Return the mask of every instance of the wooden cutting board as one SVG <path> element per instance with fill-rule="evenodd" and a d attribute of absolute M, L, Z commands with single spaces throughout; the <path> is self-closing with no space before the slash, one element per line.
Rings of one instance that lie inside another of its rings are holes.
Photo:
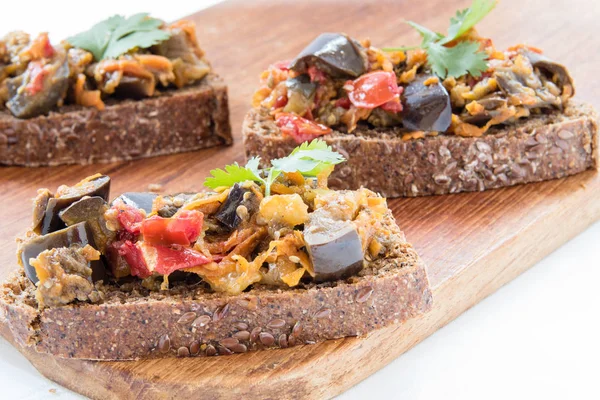
<path fill-rule="evenodd" d="M 205 399 L 294 398 L 322 399 L 337 395 L 381 368 L 522 272 L 600 218 L 600 176 L 589 171 L 571 178 L 487 192 L 436 197 L 390 200 L 390 204 L 401 227 L 427 264 L 434 295 L 434 309 L 425 317 L 375 332 L 367 337 L 338 340 L 315 345 L 226 357 L 155 360 L 135 362 L 89 362 L 59 359 L 20 349 L 41 373 L 60 384 L 92 398 L 148 399 L 193 398 Z M 32 169 L 0 168 L 1 205 L 0 210 L 0 279 L 16 266 L 14 236 L 23 232 L 30 222 L 30 199 L 38 187 L 54 188 L 63 183 L 72 183 L 95 172 L 109 174 L 113 179 L 113 194 L 135 190 L 146 190 L 148 183 L 161 183 L 167 192 L 200 190 L 209 169 L 243 159 L 240 125 L 261 71 L 272 61 L 291 58 L 319 33 L 326 31 L 343 31 L 357 38 L 370 37 L 375 45 L 386 46 L 418 43 L 418 37 L 401 21 L 414 20 L 438 31 L 445 31 L 449 18 L 456 10 L 468 6 L 468 1 L 437 0 L 417 3 L 411 1 L 326 3 L 304 2 L 273 3 L 228 2 L 190 16 L 198 24 L 200 40 L 215 68 L 228 82 L 236 144 L 230 147 L 124 163 Z M 543 48 L 551 58 L 566 61 L 578 85 L 578 97 L 600 106 L 600 81 L 596 76 L 600 58 L 596 27 L 600 6 L 593 0 L 568 2 L 503 0 L 493 14 L 479 26 L 481 33 L 494 38 L 499 48 L 505 48 L 526 38 L 528 43 Z"/>

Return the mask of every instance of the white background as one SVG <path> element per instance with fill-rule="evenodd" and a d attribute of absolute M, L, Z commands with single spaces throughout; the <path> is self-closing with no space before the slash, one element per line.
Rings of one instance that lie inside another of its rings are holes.
<path fill-rule="evenodd" d="M 415 399 L 600 399 L 600 304 L 598 287 L 600 283 L 600 222 L 596 224 L 512 282 L 489 297 L 401 357 L 341 396 L 343 400 L 374 398 Z M 11 30 L 19 29 L 34 33 L 49 30 L 53 42 L 86 29 L 93 23 L 116 13 L 129 15 L 144 10 L 166 20 L 173 20 L 215 3 L 220 0 L 185 2 L 105 0 L 100 3 L 30 0 L 25 3 L 3 0 L 0 13 L 0 36 Z M 16 349 L 0 338 L 0 399 L 77 399 L 82 398 L 42 377 Z"/>

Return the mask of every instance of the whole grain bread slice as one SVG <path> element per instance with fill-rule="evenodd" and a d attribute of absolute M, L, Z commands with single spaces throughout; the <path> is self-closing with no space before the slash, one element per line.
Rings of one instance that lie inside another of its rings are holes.
<path fill-rule="evenodd" d="M 101 304 L 82 303 L 38 310 L 34 295 L 34 286 L 20 271 L 0 288 L 0 320 L 4 319 L 18 343 L 58 357 L 98 360 L 124 360 L 176 356 L 201 356 L 220 355 L 312 343 L 349 336 L 359 336 L 394 323 L 400 323 L 423 314 L 431 308 L 432 296 L 424 264 L 388 212 L 383 227 L 390 232 L 386 256 L 369 261 L 359 275 L 344 281 L 305 285 L 295 289 L 275 289 L 267 287 L 256 287 L 237 296 L 226 296 L 208 291 L 202 286 L 175 284 L 168 292 L 147 292 L 138 284 L 102 287 L 105 298 Z"/>
<path fill-rule="evenodd" d="M 65 106 L 48 115 L 29 119 L 19 119 L 4 111 L 0 111 L 0 165 L 17 165 L 33 167 L 66 164 L 84 164 L 113 162 L 196 150 L 222 144 L 232 144 L 232 137 L 229 117 L 227 87 L 216 74 L 210 74 L 195 85 L 180 89 L 167 90 L 155 97 L 139 100 L 125 100 L 111 99 L 107 101 L 105 110 L 99 111 L 94 108 L 75 106 Z"/>
<path fill-rule="evenodd" d="M 397 128 L 371 128 L 361 125 L 351 134 L 336 131 L 322 137 L 335 150 L 344 155 L 348 161 L 340 168 L 335 170 L 329 180 L 330 187 L 337 189 L 355 189 L 364 186 L 387 197 L 407 197 L 476 191 L 560 178 L 598 167 L 598 116 L 591 105 L 572 102 L 564 111 L 529 117 L 518 124 L 502 127 L 492 127 L 483 137 L 469 138 L 443 134 L 422 139 L 403 140 L 402 135 L 407 132 Z M 291 137 L 282 135 L 280 130 L 266 111 L 253 109 L 246 116 L 242 128 L 246 157 L 260 156 L 264 163 L 287 155 L 297 144 Z"/>

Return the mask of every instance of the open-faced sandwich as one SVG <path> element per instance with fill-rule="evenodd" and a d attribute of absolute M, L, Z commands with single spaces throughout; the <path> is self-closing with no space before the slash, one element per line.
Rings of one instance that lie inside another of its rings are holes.
<path fill-rule="evenodd" d="M 410 22 L 423 38 L 421 45 L 410 48 L 378 49 L 367 40 L 358 41 L 340 33 L 325 33 L 319 36 L 292 60 L 273 64 L 261 75 L 261 86 L 254 95 L 252 109 L 245 118 L 243 132 L 247 157 L 259 156 L 265 161 L 280 157 L 299 143 L 320 137 L 348 159 L 348 163 L 333 173 L 330 182 L 331 187 L 356 189 L 363 185 L 386 196 L 414 196 L 482 190 L 563 177 L 598 167 L 598 134 L 597 117 L 591 106 L 571 101 L 575 92 L 573 81 L 566 67 L 544 56 L 540 49 L 520 44 L 505 51 L 498 51 L 491 40 L 478 34 L 473 27 L 496 5 L 492 0 L 474 0 L 471 8 L 456 13 L 446 36 Z"/>
<path fill-rule="evenodd" d="M 0 39 L 0 164 L 9 165 L 38 166 L 118 161 L 193 150 L 232 142 L 226 86 L 213 71 L 198 43 L 194 24 L 188 20 L 167 24 L 146 14 L 137 14 L 128 18 L 114 16 L 93 26 L 90 30 L 71 37 L 54 46 L 45 32 L 34 38 L 23 32 L 13 32 Z"/>
<path fill-rule="evenodd" d="M 173 356 L 222 355 L 309 343 L 361 334 L 420 315 L 431 308 L 432 299 L 424 264 L 399 229 L 384 198 L 367 189 L 336 191 L 327 188 L 327 177 L 343 157 L 321 141 L 317 140 L 296 149 L 289 156 L 274 161 L 269 169 L 259 169 L 259 159 L 251 159 L 244 168 L 236 164 L 212 171 L 205 183 L 212 191 L 169 195 L 128 191 L 109 201 L 109 177 L 101 175 L 90 176 L 73 186 L 60 186 L 55 193 L 40 188 L 34 202 L 33 226 L 19 242 L 19 271 L 0 288 L 0 313 L 19 343 L 59 357 L 101 360 L 118 360 Z"/>

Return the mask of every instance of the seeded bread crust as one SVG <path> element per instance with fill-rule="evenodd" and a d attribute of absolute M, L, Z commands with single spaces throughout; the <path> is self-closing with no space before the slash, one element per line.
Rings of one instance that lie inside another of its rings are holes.
<path fill-rule="evenodd" d="M 387 197 L 408 197 L 477 191 L 560 178 L 598 167 L 599 163 L 598 146 L 598 118 L 594 108 L 587 104 L 572 102 L 563 112 L 531 117 L 516 125 L 502 128 L 493 127 L 481 138 L 469 138 L 442 134 L 435 137 L 405 141 L 401 139 L 403 132 L 400 128 L 376 129 L 360 126 L 351 135 L 337 131 L 321 137 L 336 150 L 344 155 L 348 161 L 334 171 L 329 180 L 329 186 L 336 189 L 355 189 L 364 186 Z M 266 111 L 253 109 L 246 116 L 242 127 L 246 157 L 260 156 L 263 162 L 282 157 L 289 153 L 297 144 L 292 138 L 284 136 Z"/>
<path fill-rule="evenodd" d="M 38 311 L 33 294 L 35 288 L 21 272 L 17 274 L 0 288 L 0 321 L 4 318 L 17 342 L 23 346 L 32 346 L 36 351 L 60 357 L 97 360 L 128 360 L 144 358 L 220 355 L 312 343 L 349 336 L 359 336 L 394 323 L 400 323 L 429 311 L 433 302 L 424 263 L 406 240 L 389 211 L 383 227 L 391 232 L 391 256 L 370 261 L 360 275 L 344 281 L 322 284 L 312 284 L 297 289 L 279 289 L 257 287 L 236 297 L 207 292 L 203 287 L 176 286 L 169 291 L 144 295 L 136 294 L 136 289 L 126 292 L 117 288 L 105 290 L 105 301 L 100 304 L 75 304 Z"/>
<path fill-rule="evenodd" d="M 0 111 L 0 164 L 35 167 L 68 164 L 84 164 L 113 162 L 196 150 L 222 144 L 232 144 L 232 137 L 229 116 L 227 88 L 220 77 L 210 74 L 195 85 L 177 90 L 167 90 L 156 97 L 140 100 L 121 100 L 111 99 L 107 102 L 105 110 L 99 111 L 94 108 L 77 106 L 66 106 L 48 115 L 25 120 L 16 118 L 6 111 Z"/>

